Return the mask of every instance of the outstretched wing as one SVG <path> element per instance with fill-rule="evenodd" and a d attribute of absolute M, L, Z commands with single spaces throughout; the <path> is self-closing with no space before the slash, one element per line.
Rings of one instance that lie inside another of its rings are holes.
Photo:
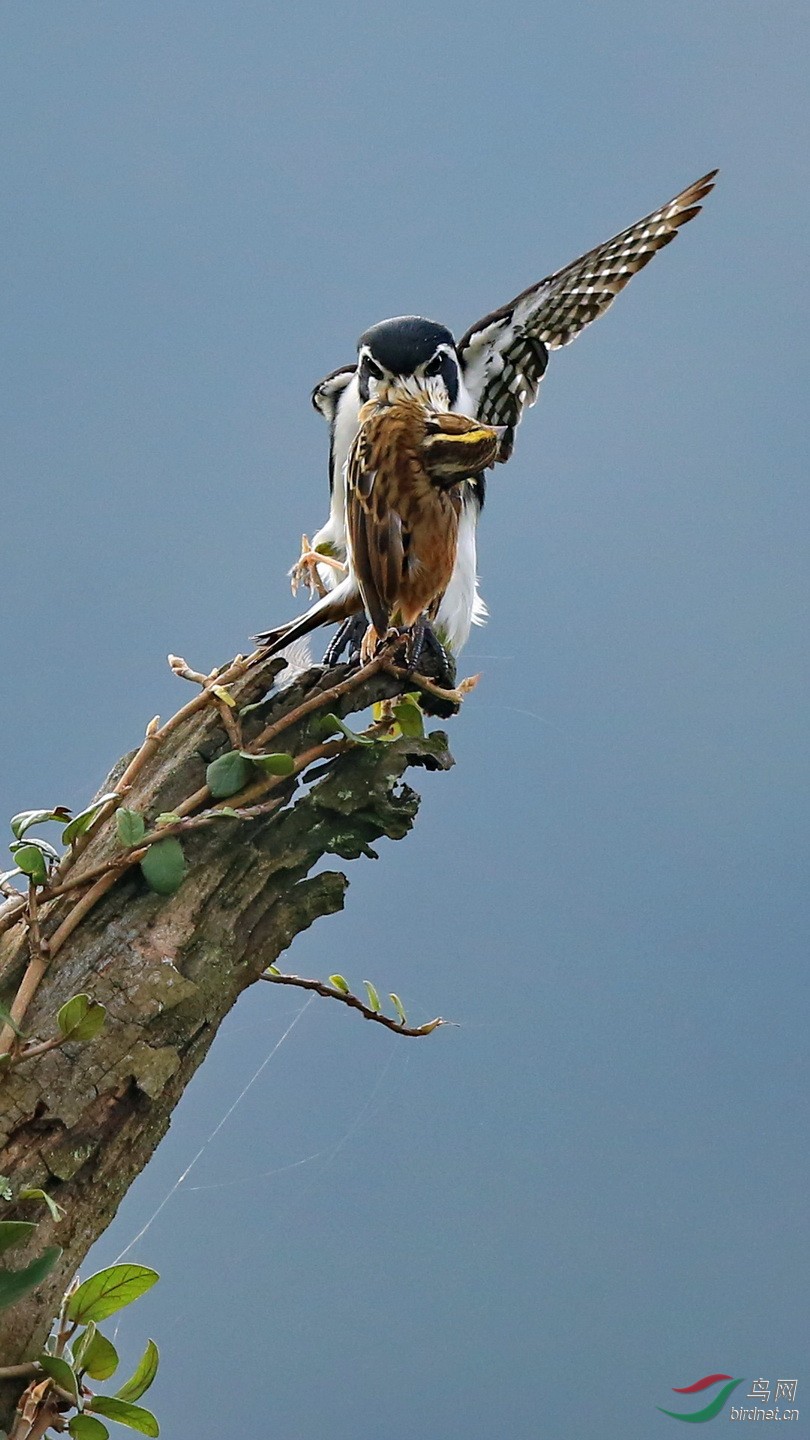
<path fill-rule="evenodd" d="M 334 420 L 338 401 L 343 391 L 350 382 L 356 371 L 356 363 L 347 366 L 338 368 L 322 379 L 314 388 L 311 395 L 312 404 L 324 417 L 331 425 Z"/>
<path fill-rule="evenodd" d="M 338 434 L 341 424 L 338 414 L 338 407 L 342 396 L 356 375 L 356 364 L 338 368 L 322 379 L 315 387 L 311 395 L 312 405 L 327 419 L 330 429 L 329 460 L 328 464 L 329 488 L 331 498 L 330 517 L 326 525 L 318 533 L 316 539 L 336 545 L 341 552 L 344 546 L 342 504 L 340 498 L 342 494 L 342 476 L 336 472 L 343 464 L 342 456 L 345 452 Z M 355 425 L 354 420 L 348 418 L 349 434 L 344 436 L 344 442 L 347 446 Z"/>
<path fill-rule="evenodd" d="M 568 344 L 593 320 L 605 312 L 630 279 L 701 210 L 700 201 L 711 191 L 716 174 L 714 170 L 624 231 L 533 286 L 470 328 L 457 345 L 466 385 L 476 405 L 477 418 L 487 423 L 509 426 L 498 455 L 501 461 L 510 458 L 515 428 L 525 408 L 534 404 L 547 363 L 548 351 Z"/>
<path fill-rule="evenodd" d="M 365 431 L 361 428 L 352 445 L 346 466 L 346 512 L 351 566 L 357 581 L 366 610 L 379 635 L 385 634 L 399 599 L 404 563 L 404 550 L 401 518 L 387 503 L 378 485 L 375 489 L 376 472 L 372 464 L 371 450 Z"/>

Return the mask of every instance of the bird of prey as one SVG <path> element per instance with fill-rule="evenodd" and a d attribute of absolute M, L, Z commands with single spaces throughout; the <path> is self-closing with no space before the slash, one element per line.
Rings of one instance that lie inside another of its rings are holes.
<path fill-rule="evenodd" d="M 713 170 L 666 203 L 625 230 L 529 288 L 475 324 L 457 342 L 446 327 L 421 317 L 398 317 L 375 324 L 359 338 L 357 362 L 335 369 L 316 386 L 311 400 L 330 425 L 329 469 L 331 498 L 330 517 L 309 543 L 305 536 L 301 557 L 291 572 L 294 593 L 301 581 L 343 600 L 356 589 L 356 579 L 346 569 L 348 547 L 344 473 L 363 405 L 378 394 L 421 391 L 436 410 L 474 416 L 480 423 L 505 426 L 497 459 L 506 462 L 512 453 L 514 433 L 525 409 L 535 403 L 550 351 L 566 346 L 593 320 L 605 312 L 630 279 L 697 214 L 718 173 Z M 472 624 L 482 624 L 487 612 L 476 587 L 476 525 L 484 499 L 484 476 L 478 475 L 464 488 L 454 571 L 435 615 L 435 628 L 441 642 L 455 655 L 466 641 Z"/>
<path fill-rule="evenodd" d="M 369 622 L 361 647 L 361 661 L 368 661 L 393 628 L 407 635 L 407 660 L 414 667 L 421 649 L 426 619 L 433 619 L 452 576 L 456 562 L 463 489 L 495 461 L 504 428 L 485 425 L 461 415 L 434 411 L 423 394 L 405 393 L 398 387 L 365 403 L 358 414 L 359 427 L 349 449 L 345 477 L 345 513 L 348 570 L 342 582 L 319 599 L 302 618 L 255 638 L 272 654 L 318 626 L 359 614 L 364 610 Z"/>

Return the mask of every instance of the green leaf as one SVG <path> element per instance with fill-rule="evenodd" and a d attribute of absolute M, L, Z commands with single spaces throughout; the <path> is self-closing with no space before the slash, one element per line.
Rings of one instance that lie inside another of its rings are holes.
<path fill-rule="evenodd" d="M 29 828 L 50 821 L 55 821 L 63 823 L 70 820 L 71 812 L 67 807 L 59 806 L 52 810 L 40 809 L 20 812 L 12 818 L 10 823 L 12 831 L 16 839 L 20 840 Z"/>
<path fill-rule="evenodd" d="M 321 717 L 318 723 L 319 732 L 325 736 L 339 732 L 352 742 L 357 744 L 370 745 L 377 743 L 374 739 L 357 733 L 351 730 L 340 717 L 331 712 Z"/>
<path fill-rule="evenodd" d="M 62 1253 L 61 1247 L 55 1246 L 48 1249 L 23 1270 L 15 1271 L 0 1270 L 0 1309 L 6 1308 L 14 1304 L 24 1295 L 41 1283 L 56 1263 Z"/>
<path fill-rule="evenodd" d="M 182 817 L 174 812 L 163 812 L 156 817 L 155 826 L 158 827 L 174 824 L 180 821 Z"/>
<path fill-rule="evenodd" d="M 405 737 L 420 738 L 424 737 L 424 722 L 422 712 L 418 705 L 407 698 L 402 698 L 394 707 L 393 712 L 402 733 Z"/>
<path fill-rule="evenodd" d="M 381 1005 L 378 993 L 372 982 L 366 980 L 363 982 L 367 991 L 369 1004 L 369 1008 L 376 1012 L 381 1011 Z"/>
<path fill-rule="evenodd" d="M 136 1264 L 119 1264 L 107 1267 L 94 1274 L 81 1284 L 71 1296 L 66 1308 L 66 1319 L 83 1324 L 93 1321 L 99 1322 L 132 1302 L 151 1288 L 159 1278 L 158 1272 L 148 1267 Z"/>
<path fill-rule="evenodd" d="M 0 1176 L 0 1198 L 6 1201 L 10 1201 L 13 1197 L 13 1192 L 7 1176 Z"/>
<path fill-rule="evenodd" d="M 186 864 L 182 846 L 175 836 L 157 842 L 150 846 L 140 863 L 140 867 L 150 888 L 157 893 L 163 895 L 170 895 L 178 889 L 186 875 Z"/>
<path fill-rule="evenodd" d="M 329 982 L 334 988 L 347 995 L 351 993 L 350 988 L 345 978 L 339 974 L 333 974 L 329 976 Z"/>
<path fill-rule="evenodd" d="M 149 1339 L 145 1351 L 132 1376 L 116 1393 L 118 1398 L 130 1402 L 137 1401 L 148 1389 L 155 1379 L 159 1365 L 159 1351 L 154 1341 Z"/>
<path fill-rule="evenodd" d="M 41 1367 L 55 1382 L 60 1388 L 70 1395 L 75 1405 L 79 1403 L 78 1381 L 72 1368 L 63 1358 L 42 1354 L 38 1358 L 38 1362 Z"/>
<path fill-rule="evenodd" d="M 288 776 L 294 773 L 295 761 L 292 755 L 284 752 L 261 754 L 254 754 L 242 751 L 241 756 L 266 773 L 278 776 Z"/>
<path fill-rule="evenodd" d="M 85 1351 L 82 1362 L 82 1367 L 93 1380 L 105 1380 L 113 1375 L 119 1364 L 119 1357 L 116 1349 L 110 1340 L 94 1328 L 92 1337 Z"/>
<path fill-rule="evenodd" d="M 0 1254 L 17 1245 L 26 1241 L 37 1227 L 36 1222 L 24 1221 L 0 1221 Z"/>
<path fill-rule="evenodd" d="M 58 1222 L 66 1213 L 62 1207 L 58 1205 L 46 1191 L 38 1187 L 25 1187 L 18 1192 L 18 1201 L 33 1200 L 38 1200 L 46 1205 L 53 1219 Z"/>
<path fill-rule="evenodd" d="M 243 789 L 251 777 L 251 769 L 249 761 L 238 751 L 230 751 L 209 764 L 206 770 L 206 782 L 213 797 L 219 799 L 227 798 Z"/>
<path fill-rule="evenodd" d="M 116 792 L 108 792 L 97 799 L 89 806 L 74 817 L 62 832 L 62 840 L 65 845 L 73 842 L 89 830 L 104 806 L 118 797 Z"/>
<path fill-rule="evenodd" d="M 57 860 L 61 858 L 59 852 L 48 842 L 36 837 L 32 837 L 26 840 L 18 840 L 11 843 L 9 848 L 16 858 L 21 851 L 30 847 L 35 847 L 48 859 L 53 860 Z"/>
<path fill-rule="evenodd" d="M 399 996 L 393 992 L 390 992 L 390 998 L 396 1011 L 401 1024 L 406 1026 L 407 1022 L 407 1017 L 401 1000 Z"/>
<path fill-rule="evenodd" d="M 62 1035 L 67 1039 L 84 1043 L 94 1038 L 103 1027 L 106 1014 L 105 1007 L 85 993 L 73 997 L 60 1008 L 57 1017 L 57 1024 Z"/>
<path fill-rule="evenodd" d="M 116 813 L 116 825 L 118 837 L 121 843 L 128 847 L 137 846 L 146 832 L 146 826 L 142 815 L 135 811 L 126 807 L 119 807 Z"/>
<path fill-rule="evenodd" d="M 98 1413 L 151 1437 L 158 1437 L 160 1433 L 158 1422 L 151 1412 L 141 1407 L 114 1397 L 95 1396 L 89 1404 L 89 1408 Z"/>
<path fill-rule="evenodd" d="M 82 1370 L 84 1358 L 88 1351 L 97 1332 L 97 1328 L 94 1322 L 90 1322 L 78 1337 L 73 1340 L 71 1347 L 74 1367 L 78 1372 Z"/>
<path fill-rule="evenodd" d="M 102 1422 L 85 1413 L 72 1417 L 68 1424 L 68 1430 L 73 1440 L 108 1440 L 110 1432 Z"/>
<path fill-rule="evenodd" d="M 47 880 L 47 861 L 42 846 L 32 842 L 18 842 L 14 850 L 16 860 L 20 871 L 26 875 L 37 885 L 44 885 Z"/>

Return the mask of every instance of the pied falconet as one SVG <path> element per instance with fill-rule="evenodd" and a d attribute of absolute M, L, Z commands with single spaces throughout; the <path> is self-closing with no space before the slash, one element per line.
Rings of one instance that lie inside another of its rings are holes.
<path fill-rule="evenodd" d="M 376 324 L 359 337 L 357 362 L 335 369 L 315 387 L 311 400 L 330 425 L 330 515 L 291 571 L 294 591 L 303 579 L 323 591 L 354 584 L 351 574 L 344 578 L 347 558 L 345 483 L 346 464 L 364 403 L 378 396 L 392 398 L 398 392 L 421 395 L 436 410 L 468 415 L 481 423 L 505 427 L 497 459 L 504 463 L 512 453 L 514 433 L 524 411 L 535 403 L 551 350 L 562 348 L 606 310 L 630 279 L 697 214 L 715 181 L 715 169 L 636 223 L 529 288 L 470 327 L 457 342 L 448 328 L 419 316 L 395 317 Z M 465 488 L 455 567 L 434 622 L 437 635 L 450 652 L 456 655 L 468 638 L 471 625 L 483 623 L 487 611 L 478 593 L 476 566 L 476 526 L 484 499 L 483 473 Z"/>

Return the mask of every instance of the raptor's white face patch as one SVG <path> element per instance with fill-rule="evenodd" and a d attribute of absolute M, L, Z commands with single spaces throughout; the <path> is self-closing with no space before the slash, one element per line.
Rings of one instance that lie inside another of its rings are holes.
<path fill-rule="evenodd" d="M 370 400 L 384 396 L 389 387 L 395 384 L 397 378 L 384 368 L 373 356 L 368 346 L 364 346 L 359 350 L 357 373 L 360 386 L 360 399 L 362 404 L 366 398 Z"/>

